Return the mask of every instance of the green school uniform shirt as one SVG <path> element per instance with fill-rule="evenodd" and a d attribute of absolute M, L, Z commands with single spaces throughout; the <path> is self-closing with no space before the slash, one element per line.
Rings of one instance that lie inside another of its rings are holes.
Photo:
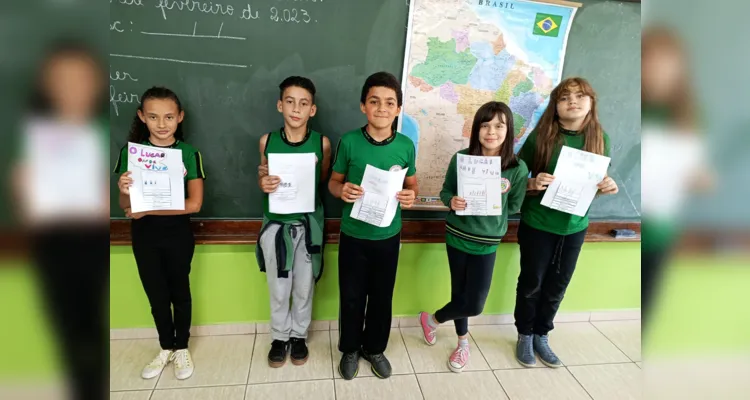
<path fill-rule="evenodd" d="M 566 213 L 546 207 L 541 204 L 543 193 L 526 196 L 521 210 L 521 221 L 533 228 L 558 235 L 567 235 L 580 232 L 587 228 L 589 223 L 588 212 L 582 217 Z M 519 152 L 518 156 L 532 169 L 534 165 L 537 142 L 537 130 L 535 129 L 529 136 Z M 563 145 L 577 149 L 583 150 L 585 143 L 583 135 L 577 132 L 566 130 L 560 127 L 558 134 L 563 136 Z M 549 164 L 544 172 L 552 174 L 555 170 L 562 146 L 558 146 L 554 151 Z M 610 156 L 610 140 L 608 135 L 604 132 L 604 156 Z"/>
<path fill-rule="evenodd" d="M 368 164 L 385 171 L 397 168 L 407 169 L 406 177 L 410 177 L 416 175 L 416 153 L 414 143 L 407 136 L 395 131 L 392 136 L 381 142 L 376 141 L 367 133 L 366 126 L 344 134 L 338 143 L 333 167 L 333 171 L 346 176 L 346 181 L 357 185 L 361 185 L 365 169 Z M 345 203 L 342 212 L 341 231 L 348 235 L 359 239 L 378 240 L 386 239 L 394 236 L 400 232 L 402 226 L 400 205 L 397 209 L 395 217 L 390 225 L 382 228 L 351 218 L 350 214 L 354 203 Z"/>
<path fill-rule="evenodd" d="M 518 165 L 501 171 L 502 201 L 502 215 L 496 216 L 459 216 L 451 209 L 446 219 L 446 244 L 466 253 L 476 255 L 484 255 L 496 252 L 500 241 L 507 231 L 507 223 L 509 215 L 519 212 L 525 196 L 528 178 L 528 169 L 525 163 L 519 159 Z M 440 197 L 443 204 L 449 207 L 452 197 L 457 195 L 457 154 L 469 154 L 469 149 L 463 149 L 453 156 L 449 164 Z"/>
<path fill-rule="evenodd" d="M 323 160 L 323 135 L 313 130 L 308 130 L 307 134 L 301 142 L 295 143 L 289 142 L 283 128 L 281 130 L 270 133 L 267 137 L 264 153 L 267 158 L 269 154 L 295 154 L 314 153 L 317 161 L 315 167 L 315 189 L 316 209 L 322 208 L 322 203 L 320 200 L 318 191 L 320 180 L 321 168 L 321 164 Z M 264 215 L 268 220 L 282 222 L 300 221 L 304 215 L 300 213 L 292 214 L 277 214 L 269 212 L 269 195 L 264 193 Z"/>

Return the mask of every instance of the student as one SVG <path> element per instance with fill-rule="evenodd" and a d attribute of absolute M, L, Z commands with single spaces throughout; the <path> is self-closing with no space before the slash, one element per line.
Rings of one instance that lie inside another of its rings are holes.
<path fill-rule="evenodd" d="M 654 294 L 660 283 L 663 268 L 675 243 L 680 239 L 680 221 L 684 202 L 691 193 L 709 191 L 714 183 L 706 152 L 705 140 L 699 132 L 699 125 L 684 46 L 676 35 L 668 28 L 658 27 L 649 27 L 643 30 L 642 41 L 641 119 L 642 123 L 642 171 L 662 171 L 642 175 L 642 204 L 641 305 L 644 329 L 651 318 Z M 660 148 L 659 143 L 667 144 L 669 148 Z"/>
<path fill-rule="evenodd" d="M 400 247 L 401 212 L 399 207 L 391 224 L 387 227 L 382 228 L 354 219 L 350 215 L 353 205 L 364 193 L 360 186 L 367 164 L 380 169 L 395 171 L 407 168 L 404 189 L 397 194 L 401 207 L 408 208 L 412 206 L 418 189 L 415 173 L 415 147 L 411 139 L 395 131 L 392 124 L 402 109 L 402 91 L 398 81 L 391 73 L 379 72 L 368 77 L 362 89 L 360 109 L 367 116 L 368 124 L 343 135 L 338 144 L 329 189 L 334 197 L 342 199 L 345 203 L 342 213 L 339 254 L 340 325 L 339 350 L 343 353 L 338 370 L 344 379 L 351 380 L 357 375 L 360 356 L 370 362 L 373 373 L 380 378 L 388 378 L 391 374 L 391 365 L 383 353 L 387 347 L 391 326 L 392 300 Z"/>
<path fill-rule="evenodd" d="M 609 156 L 610 144 L 608 135 L 603 131 L 598 119 L 596 94 L 588 82 L 581 78 L 569 78 L 562 81 L 551 93 L 549 103 L 537 126 L 529 136 L 519 152 L 519 156 L 530 168 L 532 177 L 528 182 L 528 193 L 523 204 L 518 235 L 521 257 L 514 317 L 518 333 L 517 358 L 522 365 L 530 367 L 536 364 L 534 353 L 538 354 L 543 363 L 551 367 L 558 367 L 562 364 L 548 344 L 548 333 L 554 328 L 553 321 L 575 268 L 585 237 L 589 221 L 587 216 L 581 217 L 555 210 L 541 205 L 543 191 L 556 179 L 553 175 L 561 149 L 563 145 L 601 155 Z M 619 189 L 614 180 L 607 176 L 598 184 L 599 194 L 615 194 Z"/>
<path fill-rule="evenodd" d="M 149 379 L 156 377 L 170 361 L 174 361 L 174 374 L 177 379 L 187 379 L 193 374 L 194 366 L 188 347 L 190 333 L 192 305 L 189 276 L 195 245 L 194 237 L 190 224 L 190 215 L 200 211 L 203 199 L 205 174 L 201 154 L 197 149 L 183 141 L 182 122 L 184 118 L 184 111 L 176 94 L 165 87 L 152 87 L 141 96 L 141 104 L 133 121 L 128 141 L 150 146 L 181 150 L 186 191 L 185 209 L 172 211 L 153 211 L 134 213 L 130 211 L 129 187 L 134 183 L 128 168 L 127 144 L 123 148 L 113 172 L 121 174 L 118 184 L 120 191 L 119 203 L 129 217 L 133 218 L 131 232 L 133 250 L 140 278 L 149 301 L 157 330 L 162 351 L 142 370 L 142 378 Z"/>
<path fill-rule="evenodd" d="M 451 301 L 432 315 L 425 312 L 419 313 L 419 319 L 427 345 L 435 345 L 438 325 L 453 319 L 458 337 L 458 346 L 449 358 L 448 365 L 453 372 L 461 372 L 469 360 L 468 317 L 481 314 L 490 288 L 498 245 L 506 232 L 508 216 L 519 211 L 526 192 L 528 169 L 523 161 L 517 160 L 513 150 L 513 114 L 506 104 L 494 101 L 484 104 L 475 114 L 468 148 L 461 150 L 451 159 L 440 195 L 441 201 L 451 209 L 446 219 L 446 245 L 451 275 Z M 457 178 L 457 160 L 458 154 L 501 158 L 502 216 L 460 216 L 455 213 L 466 208 L 466 200 L 458 196 Z"/>
<path fill-rule="evenodd" d="M 258 183 L 264 194 L 264 217 L 257 248 L 256 255 L 261 271 L 266 271 L 269 288 L 271 311 L 271 336 L 273 340 L 268 357 L 269 366 L 276 368 L 285 364 L 287 351 L 291 350 L 290 358 L 293 364 L 302 365 L 307 361 L 308 349 L 305 342 L 312 316 L 312 305 L 314 285 L 320 278 L 323 270 L 324 216 L 322 203 L 318 191 L 318 185 L 327 176 L 330 166 L 330 142 L 326 137 L 310 129 L 308 122 L 316 113 L 315 96 L 316 90 L 313 82 L 306 78 L 294 76 L 286 79 L 280 84 L 280 97 L 277 103 L 277 110 L 283 115 L 284 126 L 277 131 L 263 135 L 260 140 L 261 161 Z M 280 177 L 268 175 L 268 153 L 314 153 L 316 158 L 315 209 L 313 213 L 299 214 L 274 214 L 269 211 L 269 194 L 275 192 L 280 182 Z"/>

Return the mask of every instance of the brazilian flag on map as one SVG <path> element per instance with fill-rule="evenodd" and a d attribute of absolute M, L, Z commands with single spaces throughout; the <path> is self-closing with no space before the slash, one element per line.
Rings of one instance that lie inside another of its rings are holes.
<path fill-rule="evenodd" d="M 533 28 L 533 34 L 538 35 L 551 37 L 555 37 L 559 36 L 560 26 L 562 23 L 562 16 L 542 13 L 537 13 Z"/>

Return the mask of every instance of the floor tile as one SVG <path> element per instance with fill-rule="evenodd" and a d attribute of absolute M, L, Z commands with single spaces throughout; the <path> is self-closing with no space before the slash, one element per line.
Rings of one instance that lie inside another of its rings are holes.
<path fill-rule="evenodd" d="M 242 385 L 246 384 L 250 363 L 252 358 L 255 335 L 229 335 L 227 336 L 212 336 L 191 338 L 190 349 L 195 368 L 193 376 L 186 380 L 177 380 L 174 375 L 174 364 L 170 364 L 164 370 L 157 386 L 158 389 L 195 387 L 206 386 Z"/>
<path fill-rule="evenodd" d="M 229 386 L 213 387 L 155 390 L 150 400 L 244 400 L 244 396 L 246 388 L 245 384 L 236 386 Z"/>
<path fill-rule="evenodd" d="M 437 335 L 438 339 L 436 344 L 432 346 L 427 345 L 424 340 L 421 328 L 400 328 L 407 348 L 412 365 L 416 373 L 449 372 L 448 361 L 450 356 L 457 346 L 457 341 L 454 326 L 441 326 L 438 330 Z M 471 352 L 469 360 L 463 371 L 490 370 L 489 366 L 482 355 L 473 339 L 469 337 Z"/>
<path fill-rule="evenodd" d="M 550 399 L 561 400 L 590 400 L 590 397 L 566 368 L 531 368 L 520 370 L 499 370 L 494 372 L 511 400 L 546 400 Z"/>
<path fill-rule="evenodd" d="M 387 379 L 381 379 L 374 377 L 357 378 L 350 381 L 339 379 L 335 379 L 336 398 L 340 400 L 423 400 L 421 391 L 415 375 L 397 375 Z"/>
<path fill-rule="evenodd" d="M 245 399 L 250 400 L 262 399 L 285 400 L 335 400 L 334 380 L 322 380 L 298 382 L 275 383 L 248 385 Z"/>
<path fill-rule="evenodd" d="M 399 328 L 392 328 L 385 354 L 391 364 L 393 375 L 409 374 L 414 372 Z M 331 351 L 333 355 L 334 378 L 341 378 L 338 371 L 338 366 L 341 358 L 341 354 L 338 349 L 338 339 L 339 331 L 331 331 Z M 363 359 L 360 359 L 358 377 L 367 377 L 374 376 L 371 370 L 371 365 Z"/>
<path fill-rule="evenodd" d="M 152 391 L 128 391 L 126 392 L 111 392 L 110 395 L 109 400 L 149 400 L 151 396 Z"/>
<path fill-rule="evenodd" d="M 158 340 L 154 339 L 139 339 L 137 340 L 116 340 L 110 341 L 110 390 L 115 391 L 126 390 L 149 389 L 153 389 L 157 383 L 158 377 L 150 380 L 145 380 L 141 378 L 142 369 L 152 360 L 156 357 L 161 349 Z"/>
<path fill-rule="evenodd" d="M 592 322 L 593 325 L 609 339 L 623 352 L 633 361 L 637 362 L 642 360 L 641 347 L 641 320 L 633 320 L 631 321 L 618 321 Z"/>
<path fill-rule="evenodd" d="M 591 312 L 591 316 L 590 321 L 603 321 L 626 320 L 641 320 L 641 309 L 633 309 L 631 310 L 600 311 Z"/>
<path fill-rule="evenodd" d="M 425 400 L 460 399 L 485 400 L 507 400 L 508 398 L 496 377 L 491 371 L 477 371 L 479 372 L 445 373 L 423 374 L 416 375 Z"/>
<path fill-rule="evenodd" d="M 590 323 L 559 323 L 549 336 L 549 342 L 551 347 L 566 366 L 629 362 L 632 361 Z"/>
<path fill-rule="evenodd" d="M 308 361 L 302 366 L 293 365 L 288 357 L 286 364 L 279 368 L 271 368 L 268 364 L 268 354 L 272 340 L 269 334 L 258 335 L 255 346 L 250 372 L 249 384 L 262 383 L 298 381 L 333 378 L 333 374 L 329 331 L 310 331 L 307 343 L 309 351 Z"/>
<path fill-rule="evenodd" d="M 643 372 L 638 366 L 633 363 L 627 363 L 623 364 L 613 364 L 601 365 L 579 366 L 568 367 L 568 369 L 594 400 L 639 400 L 643 398 Z"/>
<path fill-rule="evenodd" d="M 511 325 L 496 325 L 492 326 L 470 326 L 471 335 L 476 342 L 479 349 L 493 370 L 502 369 L 507 369 L 526 368 L 517 361 L 515 356 L 517 339 L 517 332 L 515 326 Z M 536 367 L 542 367 L 546 368 L 537 357 L 537 363 Z"/>

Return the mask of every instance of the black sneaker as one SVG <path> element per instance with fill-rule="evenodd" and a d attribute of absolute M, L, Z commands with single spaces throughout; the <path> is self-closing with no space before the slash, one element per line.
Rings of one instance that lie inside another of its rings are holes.
<path fill-rule="evenodd" d="M 359 364 L 359 360 L 360 356 L 358 352 L 352 352 L 343 354 L 340 363 L 339 368 L 339 372 L 342 378 L 346 380 L 351 380 L 357 376 Z"/>
<path fill-rule="evenodd" d="M 290 356 L 291 360 L 294 365 L 303 365 L 307 361 L 309 353 L 306 344 L 305 339 L 299 338 L 290 338 Z"/>
<path fill-rule="evenodd" d="M 271 348 L 268 355 L 268 362 L 270 367 L 274 368 L 278 368 L 284 365 L 286 361 L 287 348 L 289 343 L 290 342 L 286 342 L 278 340 L 274 340 L 272 343 Z"/>
<path fill-rule="evenodd" d="M 392 368 L 388 360 L 383 353 L 375 354 L 369 354 L 363 350 L 361 352 L 362 357 L 366 360 L 371 364 L 371 370 L 378 378 L 385 379 L 390 377 L 392 373 Z"/>

